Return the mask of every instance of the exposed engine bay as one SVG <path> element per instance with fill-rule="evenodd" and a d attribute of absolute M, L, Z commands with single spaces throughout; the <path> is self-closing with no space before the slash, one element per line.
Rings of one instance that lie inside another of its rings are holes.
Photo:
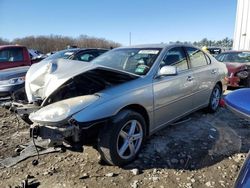
<path fill-rule="evenodd" d="M 42 106 L 45 106 L 52 103 L 62 100 L 74 97 L 93 94 L 99 92 L 112 86 L 126 82 L 134 79 L 138 77 L 129 74 L 112 71 L 101 68 L 96 68 L 96 69 L 88 71 L 82 74 L 76 76 L 72 78 L 65 83 L 52 93 L 42 104 Z"/>

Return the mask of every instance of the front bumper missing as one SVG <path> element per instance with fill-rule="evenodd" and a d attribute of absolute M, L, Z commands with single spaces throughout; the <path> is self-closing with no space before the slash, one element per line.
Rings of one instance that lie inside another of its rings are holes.
<path fill-rule="evenodd" d="M 30 128 L 30 136 L 35 138 L 40 137 L 43 139 L 50 139 L 52 143 L 56 143 L 58 144 L 63 142 L 67 138 L 72 138 L 72 141 L 75 142 L 79 142 L 80 132 L 80 131 L 79 127 L 67 124 L 68 125 L 60 126 L 61 127 L 45 125 L 32 124 Z"/>
<path fill-rule="evenodd" d="M 82 135 L 83 137 L 87 139 L 89 138 L 93 138 L 94 135 L 98 134 L 99 128 L 108 122 L 109 118 L 104 118 L 106 119 L 101 119 L 89 122 L 82 123 L 78 122 L 73 119 L 71 119 L 64 125 L 44 125 L 37 123 L 32 124 L 30 128 L 30 136 L 35 138 L 40 137 L 43 139 L 50 139 L 51 141 L 51 146 L 60 145 L 64 142 L 71 144 L 79 142 Z M 83 134 L 87 132 L 87 135 Z"/>

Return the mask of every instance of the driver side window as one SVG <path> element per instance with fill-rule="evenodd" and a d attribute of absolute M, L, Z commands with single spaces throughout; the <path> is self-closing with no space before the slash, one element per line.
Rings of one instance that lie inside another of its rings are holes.
<path fill-rule="evenodd" d="M 182 47 L 176 47 L 167 51 L 166 55 L 165 56 L 161 62 L 160 67 L 160 68 L 164 66 L 176 66 L 178 72 L 183 71 L 188 69 L 188 65 L 185 53 Z"/>

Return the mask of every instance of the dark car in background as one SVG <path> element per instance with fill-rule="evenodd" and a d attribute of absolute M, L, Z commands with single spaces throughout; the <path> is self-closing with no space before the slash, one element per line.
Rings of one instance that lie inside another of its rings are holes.
<path fill-rule="evenodd" d="M 218 47 L 210 47 L 207 49 L 211 55 L 215 56 L 221 53 L 222 51 L 222 49 Z"/>
<path fill-rule="evenodd" d="M 32 49 L 28 49 L 29 54 L 32 62 L 32 64 L 40 61 L 47 57 L 47 56 L 40 51 L 38 50 Z"/>
<path fill-rule="evenodd" d="M 8 68 L 10 69 L 1 70 L 0 77 L 0 97 L 7 97 L 11 95 L 12 95 L 12 93 L 19 89 L 24 88 L 25 76 L 30 66 L 21 66 L 23 67 Z"/>
<path fill-rule="evenodd" d="M 67 59 L 83 61 L 89 62 L 91 61 L 95 58 L 104 53 L 108 51 L 108 49 L 92 48 L 69 48 L 71 49 L 67 49 L 59 51 L 51 55 L 44 59 L 46 60 L 50 60 L 62 58 L 63 59 Z"/>
<path fill-rule="evenodd" d="M 216 56 L 216 59 L 221 62 L 223 62 L 226 64 L 228 71 L 228 86 L 235 87 L 250 87 L 250 51 L 229 51 L 220 54 Z"/>

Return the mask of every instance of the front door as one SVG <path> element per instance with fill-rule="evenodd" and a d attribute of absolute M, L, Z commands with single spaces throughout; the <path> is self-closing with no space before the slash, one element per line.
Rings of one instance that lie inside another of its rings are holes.
<path fill-rule="evenodd" d="M 151 131 L 153 131 L 159 128 L 169 122 L 191 111 L 193 107 L 192 104 L 192 97 L 194 85 L 194 81 L 192 71 L 188 68 L 188 64 L 186 56 L 184 51 L 182 47 L 176 47 L 167 51 L 167 52 L 161 63 L 160 68 L 166 65 L 172 65 L 177 67 L 178 74 L 173 76 L 167 76 L 155 79 L 153 84 L 154 98 L 154 126 Z"/>

